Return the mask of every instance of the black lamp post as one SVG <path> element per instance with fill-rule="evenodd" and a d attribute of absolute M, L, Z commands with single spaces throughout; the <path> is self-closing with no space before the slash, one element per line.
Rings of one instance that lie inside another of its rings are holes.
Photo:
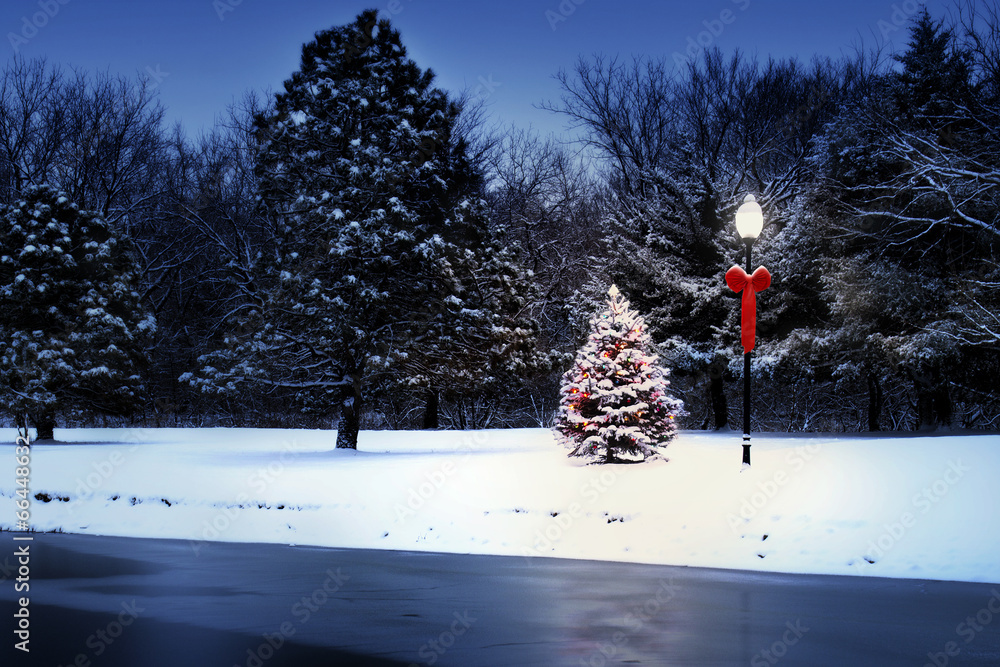
<path fill-rule="evenodd" d="M 752 272 L 751 261 L 751 251 L 753 243 L 762 231 L 763 223 L 762 210 L 752 194 L 748 194 L 736 214 L 735 223 L 738 231 L 745 244 L 746 256 L 746 271 L 748 275 Z M 743 466 L 750 467 L 750 412 L 751 390 L 751 352 L 744 352 L 744 398 L 743 415 L 744 419 L 743 436 Z"/>

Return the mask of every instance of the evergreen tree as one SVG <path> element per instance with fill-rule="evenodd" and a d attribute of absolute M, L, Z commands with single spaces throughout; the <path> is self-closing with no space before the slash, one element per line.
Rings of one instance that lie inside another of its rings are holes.
<path fill-rule="evenodd" d="M 957 128 L 944 130 L 950 123 L 959 120 L 960 109 L 968 105 L 973 94 L 971 60 L 970 54 L 960 47 L 952 30 L 944 27 L 944 20 L 935 23 L 925 5 L 911 26 L 907 51 L 894 57 L 902 66 L 894 92 L 901 119 L 911 122 L 922 120 L 934 125 L 933 130 L 942 130 L 942 136 L 947 140 Z"/>
<path fill-rule="evenodd" d="M 591 322 L 592 331 L 587 342 L 578 352 L 572 368 L 563 377 L 561 407 L 555 427 L 572 448 L 571 455 L 594 458 L 608 463 L 654 456 L 656 447 L 669 441 L 676 433 L 675 417 L 681 412 L 681 402 L 668 394 L 667 370 L 657 365 L 658 357 L 652 351 L 652 342 L 644 320 L 634 312 L 614 284 L 608 291 L 608 308 Z"/>
<path fill-rule="evenodd" d="M 917 427 L 950 426 L 959 407 L 956 400 L 991 391 L 972 368 L 997 364 L 991 341 L 964 331 L 967 322 L 982 321 L 983 305 L 992 298 L 986 289 L 997 237 L 997 168 L 996 113 L 982 105 L 976 94 L 982 83 L 969 48 L 924 9 L 912 23 L 907 50 L 896 58 L 903 70 L 873 77 L 871 92 L 829 125 L 817 144 L 817 163 L 826 180 L 815 194 L 814 201 L 834 204 L 832 214 L 814 216 L 821 221 L 820 235 L 830 238 L 833 251 L 822 263 L 824 300 L 830 307 L 832 334 L 826 344 L 839 372 L 867 383 L 869 398 L 868 428 L 877 428 L 886 386 L 909 384 Z"/>
<path fill-rule="evenodd" d="M 205 356 L 201 373 L 184 377 L 207 392 L 230 393 L 248 384 L 292 399 L 304 411 L 326 417 L 339 405 L 337 448 L 355 448 L 362 412 L 378 386 L 408 384 L 433 390 L 443 388 L 437 380 L 451 370 L 451 378 L 477 381 L 484 368 L 463 375 L 455 369 L 464 357 L 436 356 L 444 348 L 435 343 L 450 333 L 465 341 L 504 332 L 494 318 L 516 317 L 516 312 L 493 312 L 474 318 L 473 312 L 501 307 L 497 300 L 477 293 L 469 269 L 488 265 L 498 250 L 491 239 L 478 196 L 482 180 L 468 161 L 466 146 L 455 129 L 461 108 L 432 85 L 433 74 L 410 61 L 397 31 L 369 9 L 351 24 L 320 32 L 303 48 L 301 66 L 277 97 L 274 114 L 258 121 L 262 145 L 257 169 L 262 207 L 277 227 L 273 256 L 261 258 L 256 292 L 229 316 L 232 333 L 224 350 Z M 446 318 L 452 308 L 462 315 L 457 323 Z M 521 343 L 504 348 L 516 357 Z M 418 372 L 439 365 L 444 372 Z"/>
<path fill-rule="evenodd" d="M 537 351 L 538 324 L 526 314 L 533 288 L 530 278 L 510 250 L 502 248 L 495 239 L 477 249 L 453 245 L 443 248 L 439 255 L 436 277 L 428 282 L 429 289 L 421 296 L 426 307 L 411 315 L 403 334 L 408 344 L 397 346 L 392 360 L 395 382 L 385 383 L 390 392 L 401 386 L 424 388 L 428 397 L 423 426 L 429 429 L 439 427 L 437 411 L 440 399 L 455 400 L 483 397 L 499 400 L 509 393 L 510 387 L 550 368 L 549 358 Z M 486 225 L 485 203 L 480 200 L 463 202 L 454 214 L 463 218 L 477 218 Z M 470 426 L 461 410 L 457 418 L 460 429 Z"/>
<path fill-rule="evenodd" d="M 0 393 L 20 424 L 26 415 L 38 431 L 38 439 L 52 439 L 57 415 L 79 411 L 86 415 L 95 413 L 126 414 L 139 406 L 145 389 L 139 374 L 146 362 L 146 345 L 155 328 L 154 319 L 142 311 L 136 289 L 138 278 L 125 247 L 98 215 L 80 210 L 66 196 L 44 185 L 26 189 L 23 199 L 3 208 L 0 228 Z"/>

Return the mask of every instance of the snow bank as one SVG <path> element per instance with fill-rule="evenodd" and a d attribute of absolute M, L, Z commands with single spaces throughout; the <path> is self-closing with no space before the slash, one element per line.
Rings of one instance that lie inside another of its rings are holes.
<path fill-rule="evenodd" d="M 35 445 L 31 453 L 32 528 L 42 531 L 188 539 L 195 554 L 206 540 L 595 559 L 768 571 L 1000 582 L 1000 435 L 866 436 L 765 434 L 753 437 L 753 468 L 741 473 L 740 435 L 684 432 L 665 450 L 669 460 L 639 465 L 589 466 L 566 457 L 547 431 L 537 429 L 469 432 L 362 432 L 358 452 L 333 450 L 334 431 L 239 429 L 56 430 L 56 437 L 68 444 Z M 0 490 L 12 509 L 0 518 L 1 528 L 11 530 L 14 519 L 14 430 L 7 429 L 10 473 L 0 478 Z"/>

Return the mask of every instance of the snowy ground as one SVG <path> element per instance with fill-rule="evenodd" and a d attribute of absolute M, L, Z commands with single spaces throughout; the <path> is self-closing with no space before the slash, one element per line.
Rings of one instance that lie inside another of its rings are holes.
<path fill-rule="evenodd" d="M 56 437 L 73 444 L 35 445 L 31 452 L 31 523 L 33 530 L 188 539 L 194 554 L 209 540 L 594 559 L 785 572 L 883 576 L 1000 583 L 1000 435 L 865 436 L 763 434 L 754 438 L 752 469 L 740 473 L 740 435 L 684 432 L 665 450 L 669 460 L 637 465 L 589 466 L 568 458 L 545 430 L 458 432 L 363 432 L 357 452 L 333 450 L 335 432 L 249 429 L 198 429 L 56 430 Z M 14 519 L 14 447 L 8 447 L 9 473 L 0 476 L 0 490 L 12 509 L 0 516 L 0 528 L 10 530 Z M 14 443 L 14 430 L 0 430 L 5 442 Z"/>

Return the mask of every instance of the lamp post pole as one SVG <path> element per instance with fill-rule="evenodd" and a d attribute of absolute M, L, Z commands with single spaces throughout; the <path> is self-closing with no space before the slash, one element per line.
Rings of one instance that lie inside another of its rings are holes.
<path fill-rule="evenodd" d="M 736 212 L 735 223 L 737 230 L 745 245 L 746 259 L 746 276 L 751 275 L 752 269 L 751 261 L 752 245 L 763 229 L 763 211 L 752 194 L 747 194 L 743 203 Z M 744 357 L 743 451 L 742 460 L 744 468 L 750 466 L 750 440 L 751 362 L 752 342 L 747 350 L 745 350 Z M 744 289 L 751 290 L 751 285 L 746 285 Z"/>
<path fill-rule="evenodd" d="M 742 464 L 749 467 L 751 463 L 750 457 L 751 435 L 750 415 L 751 403 L 751 350 L 744 353 L 744 385 L 743 418 L 743 445 Z M 752 271 L 751 264 L 751 250 L 754 238 L 744 238 L 746 253 L 746 270 L 748 274 Z"/>

